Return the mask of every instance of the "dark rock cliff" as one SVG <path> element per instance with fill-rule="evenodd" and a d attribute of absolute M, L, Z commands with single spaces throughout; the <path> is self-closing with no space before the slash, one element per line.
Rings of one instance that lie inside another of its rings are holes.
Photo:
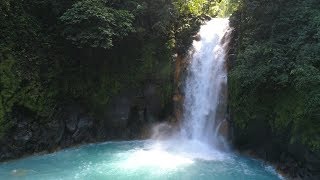
<path fill-rule="evenodd" d="M 104 117 L 97 119 L 85 110 L 85 108 L 75 103 L 66 104 L 56 108 L 49 120 L 44 121 L 32 119 L 35 117 L 32 113 L 22 109 L 15 109 L 12 114 L 13 122 L 8 132 L 0 141 L 0 161 L 18 158 L 27 155 L 44 152 L 45 153 L 55 151 L 59 149 L 81 144 L 111 140 L 143 139 L 149 136 L 149 127 L 154 123 L 163 120 L 162 118 L 166 116 L 164 109 L 161 105 L 161 99 L 158 94 L 159 90 L 158 84 L 153 83 L 146 85 L 141 95 L 133 91 L 129 92 L 125 92 L 113 97 L 110 103 L 106 108 Z"/>

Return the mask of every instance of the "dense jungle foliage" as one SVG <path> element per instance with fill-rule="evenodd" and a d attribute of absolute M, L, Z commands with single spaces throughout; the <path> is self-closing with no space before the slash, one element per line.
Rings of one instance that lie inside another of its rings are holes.
<path fill-rule="evenodd" d="M 65 103 L 71 102 L 80 104 L 95 116 L 99 116 L 112 97 L 124 90 L 139 89 L 148 81 L 155 81 L 161 89 L 160 95 L 164 106 L 171 102 L 172 88 L 173 56 L 176 52 L 182 54 L 186 52 L 192 41 L 192 36 L 197 32 L 205 14 L 216 15 L 229 11 L 226 5 L 228 1 L 192 0 L 80 0 L 2 0 L 0 4 L 0 124 L 0 137 L 11 127 L 16 113 L 22 111 L 38 121 L 48 121 L 57 108 Z M 225 7 L 224 11 L 219 10 L 218 6 Z"/>
<path fill-rule="evenodd" d="M 242 136 L 237 144 L 245 144 L 256 138 L 260 137 L 259 134 L 263 134 L 264 129 L 269 129 L 271 136 L 267 137 L 277 144 L 302 143 L 314 151 L 320 150 L 320 10 L 320 0 L 243 0 L 239 9 L 231 18 L 231 24 L 237 29 L 235 42 L 234 53 L 235 60 L 232 65 L 232 69 L 229 75 L 230 103 L 234 121 L 241 132 Z M 258 142 L 263 142 L 262 138 L 255 141 Z"/>

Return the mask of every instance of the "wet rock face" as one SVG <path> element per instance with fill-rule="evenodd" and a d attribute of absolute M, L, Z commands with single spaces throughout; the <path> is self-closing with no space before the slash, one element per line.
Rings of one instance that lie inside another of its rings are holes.
<path fill-rule="evenodd" d="M 43 122 L 31 119 L 27 114 L 15 112 L 15 117 L 16 119 L 9 130 L 10 133 L 3 137 L 0 141 L 0 161 L 3 160 L 16 158 L 24 155 L 42 151 L 52 151 L 60 147 L 68 147 L 75 144 L 79 144 L 87 142 L 91 142 L 95 135 L 93 132 L 93 126 L 94 120 L 88 116 L 83 114 L 83 112 L 80 108 L 68 107 L 62 108 L 65 111 L 58 110 L 49 121 Z"/>
<path fill-rule="evenodd" d="M 23 144 L 27 142 L 31 139 L 33 134 L 32 135 L 32 131 L 29 126 L 27 122 L 22 122 L 17 125 L 16 133 L 17 132 L 15 136 L 13 138 L 14 140 Z"/>
<path fill-rule="evenodd" d="M 146 102 L 145 107 L 147 111 L 147 115 L 148 114 L 152 116 L 153 115 L 160 115 L 161 109 L 161 100 L 159 86 L 158 88 L 156 84 L 148 84 L 145 88 L 144 90 L 145 104 Z M 148 119 L 151 120 L 153 119 Z"/>
<path fill-rule="evenodd" d="M 195 41 L 200 41 L 201 39 L 201 38 L 200 34 L 195 35 L 193 38 Z"/>
<path fill-rule="evenodd" d="M 227 120 L 223 120 L 222 122 L 221 120 L 221 124 L 219 130 L 218 128 L 219 134 L 227 139 L 228 139 L 229 135 L 229 129 L 230 125 L 228 121 Z"/>
<path fill-rule="evenodd" d="M 66 130 L 70 132 L 71 133 L 75 132 L 76 131 L 79 118 L 78 116 L 79 114 L 74 110 L 70 110 L 71 115 L 70 113 L 69 117 L 65 117 L 67 118 L 63 121 L 66 123 Z"/>
<path fill-rule="evenodd" d="M 153 123 L 159 121 L 162 114 L 163 107 L 161 105 L 162 100 L 160 94 L 161 94 L 159 85 L 152 83 L 147 83 L 141 91 L 137 92 L 129 90 L 120 94 L 112 99 L 110 104 L 106 111 L 105 118 L 99 128 L 99 136 L 104 137 L 111 137 L 125 139 L 139 138 L 147 136 L 146 129 Z"/>
<path fill-rule="evenodd" d="M 112 99 L 112 100 L 109 107 L 108 106 L 108 111 L 106 115 L 106 116 L 108 120 L 108 125 L 111 126 L 126 126 L 128 118 L 129 118 L 130 111 L 132 98 L 132 95 L 122 94 L 124 95 L 120 95 Z"/>
<path fill-rule="evenodd" d="M 293 177 L 297 177 L 303 179 L 320 179 L 320 152 L 313 152 L 307 149 L 304 145 L 300 144 L 290 144 L 289 143 L 288 148 L 289 155 L 284 155 L 284 158 L 280 159 L 287 165 L 289 172 L 289 174 Z"/>
<path fill-rule="evenodd" d="M 175 68 L 174 79 L 174 94 L 173 99 L 174 111 L 173 115 L 174 117 L 171 121 L 178 122 L 181 120 L 183 111 L 183 105 L 184 97 L 183 86 L 186 76 L 188 58 L 180 55 L 179 54 L 176 58 Z"/>
<path fill-rule="evenodd" d="M 17 158 L 22 156 L 44 151 L 54 151 L 61 148 L 69 147 L 74 145 L 92 142 L 103 141 L 114 139 L 126 139 L 144 138 L 149 134 L 148 130 L 152 124 L 161 120 L 160 115 L 162 115 L 161 94 L 159 85 L 155 83 L 149 83 L 139 92 L 130 91 L 122 93 L 112 99 L 103 116 L 98 119 L 94 118 L 82 107 L 75 103 L 62 106 L 56 109 L 49 119 L 44 120 L 39 117 L 39 119 L 31 119 L 37 117 L 33 114 L 30 114 L 20 110 L 13 113 L 12 125 L 5 136 L 0 139 L 0 161 Z"/>

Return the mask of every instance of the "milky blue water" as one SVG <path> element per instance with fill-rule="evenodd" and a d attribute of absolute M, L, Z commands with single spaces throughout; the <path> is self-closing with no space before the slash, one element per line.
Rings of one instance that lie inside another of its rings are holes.
<path fill-rule="evenodd" d="M 273 169 L 260 161 L 233 154 L 217 154 L 218 157 L 213 157 L 209 160 L 193 158 L 193 156 L 186 154 L 180 154 L 169 150 L 165 151 L 160 148 L 154 148 L 154 142 L 150 141 L 131 141 L 127 142 L 113 142 L 98 144 L 93 144 L 71 149 L 64 150 L 51 154 L 38 156 L 34 156 L 23 159 L 2 163 L 0 165 L 0 179 L 6 180 L 17 179 L 43 180 L 64 179 L 82 179 L 103 180 L 108 179 L 112 180 L 117 179 L 135 179 L 139 180 L 148 179 L 181 179 L 186 180 L 190 179 L 231 180 L 275 180 L 280 179 Z"/>

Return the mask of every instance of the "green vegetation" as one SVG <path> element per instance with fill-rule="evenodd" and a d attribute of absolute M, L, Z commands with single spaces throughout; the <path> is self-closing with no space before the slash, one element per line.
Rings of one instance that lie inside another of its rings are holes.
<path fill-rule="evenodd" d="M 104 1 L 98 0 L 87 0 L 78 2 L 65 12 L 60 18 L 64 25 L 63 32 L 64 37 L 72 42 L 79 47 L 87 47 L 98 48 L 96 47 L 107 48 L 105 49 L 112 47 L 113 43 L 113 39 L 118 39 L 126 36 L 134 30 L 133 25 L 134 15 L 126 10 L 119 10 L 105 6 Z"/>
<path fill-rule="evenodd" d="M 163 108 L 171 103 L 172 90 L 173 54 L 178 53 L 182 54 L 186 53 L 192 41 L 192 36 L 197 32 L 206 12 L 198 6 L 200 1 L 189 1 L 185 4 L 182 0 L 115 0 L 73 0 L 69 1 L 59 0 L 1 0 L 0 5 L 0 77 L 0 138 L 12 124 L 12 121 L 19 112 L 26 112 L 36 121 L 47 122 L 55 111 L 64 104 L 73 103 L 86 107 L 89 112 L 98 118 L 103 115 L 111 98 L 125 90 L 142 91 L 145 83 L 152 82 L 161 88 L 160 95 Z M 212 6 L 207 1 L 206 7 Z M 192 4 L 198 4 L 195 9 Z M 214 0 L 209 2 L 216 5 Z"/>
<path fill-rule="evenodd" d="M 285 1 L 253 0 L 243 2 L 240 9 L 232 16 L 231 21 L 232 25 L 237 29 L 235 50 L 236 60 L 229 75 L 230 102 L 234 121 L 240 129 L 239 138 L 245 138 L 240 143 L 248 143 L 255 135 L 250 133 L 252 129 L 257 128 L 256 124 L 260 124 L 263 129 L 269 129 L 273 136 L 269 137 L 272 141 L 284 144 L 291 143 L 303 143 L 313 150 L 320 150 L 320 46 L 320 4 L 318 0 L 301 0 Z"/>
<path fill-rule="evenodd" d="M 175 4 L 178 8 L 180 12 L 190 12 L 193 14 L 198 15 L 205 14 L 214 17 L 218 16 L 219 17 L 228 17 L 235 11 L 236 11 L 240 3 L 238 0 L 178 0 L 174 2 L 176 3 Z"/>

